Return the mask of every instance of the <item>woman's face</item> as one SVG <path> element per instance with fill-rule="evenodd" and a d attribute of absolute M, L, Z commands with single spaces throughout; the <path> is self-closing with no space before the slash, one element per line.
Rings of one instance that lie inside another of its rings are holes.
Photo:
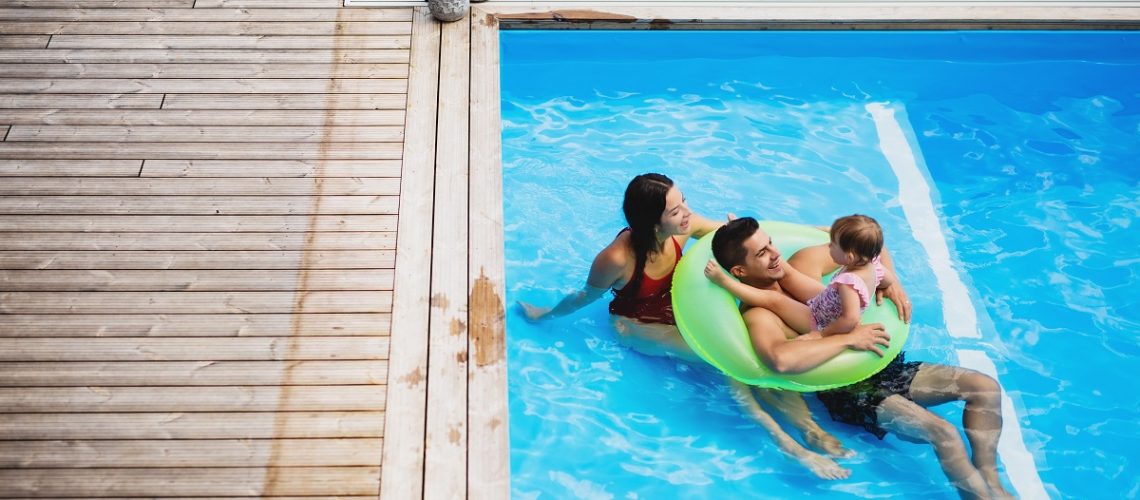
<path fill-rule="evenodd" d="M 664 236 L 685 235 L 690 233 L 690 218 L 692 213 L 687 206 L 686 201 L 679 189 L 673 187 L 667 192 L 665 207 L 659 222 L 659 232 Z"/>

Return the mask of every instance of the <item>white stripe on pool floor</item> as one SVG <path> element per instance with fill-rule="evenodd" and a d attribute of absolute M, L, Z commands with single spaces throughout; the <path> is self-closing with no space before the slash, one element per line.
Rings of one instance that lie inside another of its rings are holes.
<path fill-rule="evenodd" d="M 943 236 L 928 185 L 918 166 L 918 158 L 908 142 L 902 125 L 895 117 L 895 109 L 883 103 L 871 103 L 865 107 L 874 120 L 882 151 L 899 182 L 899 201 L 914 237 L 926 251 L 930 267 L 936 277 L 937 285 L 942 292 L 943 315 L 948 333 L 954 338 L 981 338 L 977 320 L 977 313 L 972 304 L 966 286 L 952 266 L 948 246 Z M 1011 398 L 1003 391 L 1002 400 L 1003 426 L 998 448 L 999 457 L 1015 492 L 1022 499 L 1048 499 L 1033 457 L 1025 445 L 1018 417 Z M 981 372 L 999 380 L 994 363 L 984 351 L 957 349 L 960 366 Z"/>

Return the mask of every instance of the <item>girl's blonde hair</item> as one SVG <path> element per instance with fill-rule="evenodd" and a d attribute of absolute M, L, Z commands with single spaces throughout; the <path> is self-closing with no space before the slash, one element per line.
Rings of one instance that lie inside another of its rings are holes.
<path fill-rule="evenodd" d="M 830 232 L 832 241 L 836 242 L 841 250 L 853 257 L 852 266 L 862 266 L 868 264 L 881 253 L 884 240 L 881 228 L 875 219 L 861 214 L 855 214 L 836 219 L 831 226 Z"/>

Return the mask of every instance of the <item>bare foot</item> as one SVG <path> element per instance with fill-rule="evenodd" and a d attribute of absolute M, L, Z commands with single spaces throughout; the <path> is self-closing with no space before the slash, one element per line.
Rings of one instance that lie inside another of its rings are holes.
<path fill-rule="evenodd" d="M 835 461 L 830 458 L 805 450 L 802 454 L 798 454 L 794 458 L 818 477 L 822 479 L 831 480 L 845 479 L 850 476 L 851 471 L 838 465 Z"/>
<path fill-rule="evenodd" d="M 995 468 L 987 471 L 979 470 L 981 473 L 990 490 L 993 499 L 1000 500 L 1014 500 L 1017 498 L 1004 488 Z"/>
<path fill-rule="evenodd" d="M 849 458 L 854 456 L 855 452 L 844 447 L 840 441 L 830 434 L 820 430 L 818 431 L 810 431 L 804 432 L 804 440 L 813 448 L 819 450 L 834 458 Z"/>

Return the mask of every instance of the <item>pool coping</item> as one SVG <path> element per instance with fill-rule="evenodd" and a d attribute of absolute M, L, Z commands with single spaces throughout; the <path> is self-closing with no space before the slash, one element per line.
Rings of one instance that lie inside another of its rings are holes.
<path fill-rule="evenodd" d="M 389 405 L 416 409 L 388 414 L 381 486 L 381 498 L 437 497 L 510 498 L 509 418 L 505 342 L 505 296 L 500 97 L 499 31 L 503 29 L 915 29 L 1140 29 L 1140 2 L 1108 2 L 1074 5 L 1070 2 L 942 2 L 870 3 L 836 2 L 694 5 L 526 3 L 495 1 L 473 5 L 468 19 L 448 24 L 430 23 L 428 9 L 417 6 L 413 32 L 412 69 L 409 84 L 409 105 L 406 144 L 419 146 L 406 149 L 404 181 L 435 222 L 427 227 L 408 227 L 417 241 L 430 241 L 431 254 L 400 245 L 401 258 L 417 252 L 417 267 L 431 267 L 431 282 L 408 294 L 397 290 L 394 305 L 391 380 L 410 380 L 389 386 Z M 413 325 L 429 332 L 415 340 L 398 340 L 397 329 Z M 463 346 L 449 337 L 448 324 L 467 330 Z M 460 256 L 450 236 L 465 237 L 469 245 Z M 451 273 L 463 283 L 437 283 L 444 273 Z M 465 266 L 455 267 L 436 258 L 464 259 Z M 403 242 L 408 240 L 403 218 L 399 233 Z M 432 54 L 417 54 L 416 47 L 426 47 Z M 436 37 L 432 43 L 416 42 L 423 37 Z M 415 356 L 404 356 L 406 342 Z M 462 403 L 453 400 L 462 392 Z"/>

